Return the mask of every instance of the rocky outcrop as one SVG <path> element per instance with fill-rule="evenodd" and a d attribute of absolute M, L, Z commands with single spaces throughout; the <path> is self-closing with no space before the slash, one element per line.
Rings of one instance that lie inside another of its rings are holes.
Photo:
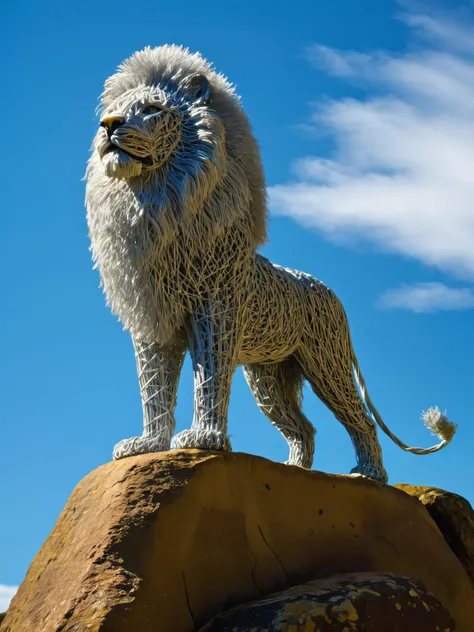
<path fill-rule="evenodd" d="M 250 604 L 239 606 L 214 618 L 210 623 L 201 628 L 200 632 L 286 632 L 405 632 L 431 632 L 435 631 L 452 632 L 455 626 L 450 615 L 437 599 L 432 595 L 417 581 L 389 574 L 362 573 L 338 575 L 324 580 L 318 580 L 288 589 L 268 598 Z"/>
<path fill-rule="evenodd" d="M 268 596 L 277 591 L 315 579 L 343 573 L 382 572 L 415 579 L 453 616 L 457 632 L 471 632 L 474 613 L 474 590 L 465 571 L 422 504 L 401 490 L 363 479 L 312 472 L 244 454 L 211 453 L 193 450 L 143 455 L 106 464 L 89 474 L 75 489 L 52 532 L 33 561 L 25 579 L 13 599 L 0 632 L 191 632 L 233 606 Z"/>
<path fill-rule="evenodd" d="M 461 496 L 438 488 L 417 486 L 402 484 L 395 487 L 417 498 L 421 501 L 440 530 L 449 546 L 461 562 L 474 585 L 474 512 L 469 502 Z"/>

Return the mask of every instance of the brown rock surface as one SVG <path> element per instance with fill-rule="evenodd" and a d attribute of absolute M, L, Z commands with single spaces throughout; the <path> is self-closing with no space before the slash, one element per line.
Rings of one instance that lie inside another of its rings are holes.
<path fill-rule="evenodd" d="M 317 580 L 285 590 L 268 598 L 239 606 L 214 618 L 210 623 L 201 628 L 200 632 L 315 632 L 432 632 L 436 631 L 453 632 L 454 626 L 451 616 L 435 597 L 431 594 L 417 581 L 393 575 L 376 573 L 361 573 L 337 575 L 327 579 Z"/>
<path fill-rule="evenodd" d="M 449 546 L 462 563 L 474 585 L 474 512 L 469 502 L 464 498 L 456 494 L 437 488 L 400 484 L 395 487 L 417 498 L 421 501 L 440 530 Z"/>
<path fill-rule="evenodd" d="M 312 472 L 244 454 L 211 453 L 193 450 L 143 455 L 103 465 L 82 480 L 72 494 L 52 532 L 33 561 L 25 579 L 14 598 L 2 626 L 2 632 L 190 632 L 224 610 L 317 577 L 350 572 L 383 571 L 419 580 L 452 614 L 459 632 L 471 632 L 474 613 L 474 590 L 462 566 L 421 503 L 397 489 L 363 479 Z"/>

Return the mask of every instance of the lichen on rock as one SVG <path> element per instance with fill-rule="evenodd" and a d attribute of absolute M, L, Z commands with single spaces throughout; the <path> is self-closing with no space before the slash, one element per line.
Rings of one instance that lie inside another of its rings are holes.
<path fill-rule="evenodd" d="M 454 632 L 454 623 L 450 614 L 432 594 L 428 593 L 422 584 L 415 580 L 384 573 L 361 573 L 339 575 L 306 583 L 283 591 L 268 598 L 239 606 L 214 618 L 200 632 L 293 632 L 431 632 L 435 630 Z"/>

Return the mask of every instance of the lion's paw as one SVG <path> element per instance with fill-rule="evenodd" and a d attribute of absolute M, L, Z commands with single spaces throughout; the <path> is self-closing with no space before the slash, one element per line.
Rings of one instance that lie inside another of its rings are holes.
<path fill-rule="evenodd" d="M 351 470 L 350 475 L 354 477 L 360 477 L 367 478 L 383 483 L 388 483 L 388 475 L 383 467 L 377 467 L 373 465 L 366 465 L 362 466 L 358 465 Z"/>
<path fill-rule="evenodd" d="M 173 440 L 173 447 L 176 449 L 185 449 L 190 448 L 223 451 L 231 451 L 231 444 L 229 436 L 222 432 L 211 429 L 210 430 L 192 429 L 190 430 L 185 430 L 177 434 Z"/>
<path fill-rule="evenodd" d="M 169 441 L 165 441 L 160 437 L 133 437 L 131 438 L 125 439 L 116 444 L 113 453 L 113 459 L 116 460 L 141 454 L 156 452 L 166 451 L 170 449 Z"/>

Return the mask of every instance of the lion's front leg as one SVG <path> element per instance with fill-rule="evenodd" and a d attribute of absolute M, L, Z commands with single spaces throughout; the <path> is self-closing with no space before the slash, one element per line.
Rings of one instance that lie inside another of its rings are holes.
<path fill-rule="evenodd" d="M 189 333 L 189 346 L 193 364 L 194 380 L 194 415 L 191 429 L 183 431 L 174 438 L 174 447 L 178 449 L 189 448 L 230 451 L 231 447 L 230 439 L 227 434 L 227 417 L 232 377 L 237 365 L 237 319 L 224 307 L 214 304 L 204 307 L 193 316 Z"/>
<path fill-rule="evenodd" d="M 179 377 L 185 354 L 185 350 L 177 346 L 161 346 L 155 343 L 150 343 L 134 340 L 135 350 L 143 413 L 143 436 L 121 440 L 114 448 L 113 458 L 118 459 L 144 453 L 165 451 L 170 449 L 171 438 L 175 428 L 174 410 L 176 403 L 176 395 Z"/>

